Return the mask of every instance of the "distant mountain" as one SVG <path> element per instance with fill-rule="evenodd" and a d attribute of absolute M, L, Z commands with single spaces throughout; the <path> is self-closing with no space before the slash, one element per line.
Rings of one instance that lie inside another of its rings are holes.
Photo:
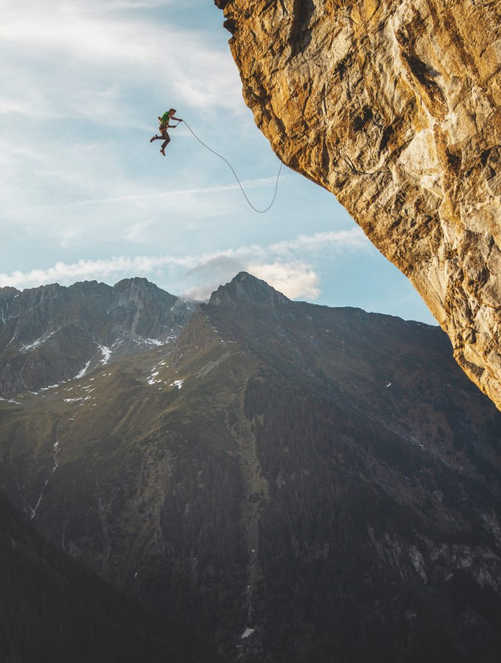
<path fill-rule="evenodd" d="M 175 627 L 219 651 L 224 661 L 254 663 L 356 663 L 398 661 L 404 663 L 497 662 L 501 648 L 501 414 L 468 380 L 453 361 L 448 339 L 438 328 L 351 308 L 331 308 L 291 301 L 263 282 L 242 272 L 193 313 L 176 339 L 165 346 L 141 347 L 105 366 L 96 364 L 84 376 L 38 394 L 26 392 L 0 402 L 0 483 L 12 501 L 51 541 L 148 606 Z"/>
<path fill-rule="evenodd" d="M 195 305 L 169 294 L 143 278 L 124 279 L 113 287 L 95 282 L 78 283 L 68 288 L 53 284 L 20 292 L 13 288 L 0 288 L 0 395 L 12 395 L 21 391 L 45 388 L 86 373 L 97 366 L 106 364 L 118 356 L 133 353 L 140 349 L 165 345 L 173 340 L 193 312 Z"/>

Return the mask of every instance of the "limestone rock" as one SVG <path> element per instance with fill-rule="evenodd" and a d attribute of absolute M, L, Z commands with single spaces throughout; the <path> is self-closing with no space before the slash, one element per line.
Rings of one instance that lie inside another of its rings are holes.
<path fill-rule="evenodd" d="M 257 124 L 284 163 L 334 193 L 381 252 L 408 276 L 452 341 L 455 358 L 472 380 L 501 408 L 501 221 L 501 0 L 289 0 L 218 0 L 233 35 L 229 44 L 241 74 L 244 99 L 253 112 Z"/>

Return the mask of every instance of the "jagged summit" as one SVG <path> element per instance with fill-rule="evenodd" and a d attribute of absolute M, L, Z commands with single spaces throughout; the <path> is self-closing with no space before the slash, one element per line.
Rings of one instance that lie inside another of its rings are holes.
<path fill-rule="evenodd" d="M 151 286 L 157 287 L 156 285 L 144 277 L 135 276 L 135 277 L 126 278 L 122 279 L 115 284 L 114 287 L 121 287 L 126 286 L 130 284 L 142 285 L 146 287 Z"/>
<path fill-rule="evenodd" d="M 142 277 L 134 277 L 121 280 L 113 286 L 113 292 L 119 295 L 118 299 L 119 303 L 128 302 L 133 302 L 141 308 L 148 304 L 152 306 L 157 306 L 162 309 L 170 309 L 175 305 L 179 298 L 162 289 L 147 279 Z"/>
<path fill-rule="evenodd" d="M 19 294 L 20 291 L 13 287 L 9 286 L 4 286 L 6 287 L 0 287 L 0 297 L 3 296 L 8 296 L 12 295 Z"/>
<path fill-rule="evenodd" d="M 175 297 L 164 290 L 160 288 L 154 283 L 150 281 L 144 277 L 132 277 L 130 278 L 125 278 L 121 280 L 114 284 L 113 289 L 123 291 L 123 290 L 152 291 L 156 291 L 168 294 L 172 297 Z"/>
<path fill-rule="evenodd" d="M 60 289 L 64 290 L 75 289 L 91 290 L 96 289 L 112 289 L 123 290 L 132 288 L 165 292 L 155 284 L 144 277 L 137 277 L 123 278 L 112 286 L 100 281 L 94 280 L 88 280 L 78 281 L 68 286 L 62 285 L 56 282 L 42 285 L 30 288 L 19 289 L 11 286 L 0 286 L 0 295 L 12 295 L 35 291 L 37 292 L 44 291 L 54 292 Z"/>
<path fill-rule="evenodd" d="M 88 371 L 119 356 L 166 344 L 175 339 L 195 308 L 143 278 L 122 279 L 114 287 L 94 280 L 79 282 L 67 287 L 53 284 L 25 290 L 3 289 L 0 293 L 0 393 L 5 395 L 27 390 L 35 390 L 83 375 Z"/>
<path fill-rule="evenodd" d="M 242 270 L 228 283 L 219 287 L 211 296 L 209 301 L 209 305 L 218 306 L 233 306 L 237 304 L 244 303 L 262 304 L 274 306 L 291 301 L 264 281 Z"/>

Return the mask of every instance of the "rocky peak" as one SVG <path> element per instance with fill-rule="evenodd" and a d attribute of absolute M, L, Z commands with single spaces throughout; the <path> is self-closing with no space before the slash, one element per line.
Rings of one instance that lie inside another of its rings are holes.
<path fill-rule="evenodd" d="M 501 407 L 501 167 L 501 66 L 499 2 L 396 0 L 345 2 L 329 0 L 280 0 L 217 0 L 216 5 L 224 9 L 225 24 L 233 35 L 229 43 L 242 77 L 244 99 L 254 113 L 255 121 L 282 162 L 334 193 L 379 250 L 411 280 L 452 342 L 455 358 L 468 376 Z"/>
<path fill-rule="evenodd" d="M 132 277 L 123 279 L 116 283 L 113 287 L 118 290 L 125 289 L 133 288 L 144 289 L 150 288 L 159 289 L 156 285 L 144 277 Z"/>
<path fill-rule="evenodd" d="M 114 293 L 119 295 L 117 302 L 121 305 L 132 302 L 142 307 L 146 301 L 150 302 L 157 300 L 160 305 L 170 308 L 175 304 L 178 298 L 163 290 L 145 278 L 135 277 L 134 278 L 124 279 L 118 282 L 113 288 Z"/>
<path fill-rule="evenodd" d="M 141 293 L 152 292 L 164 292 L 157 286 L 144 277 L 134 277 L 121 280 L 114 285 L 113 289 L 120 292 L 137 292 Z"/>
<path fill-rule="evenodd" d="M 232 281 L 219 287 L 211 296 L 209 301 L 209 305 L 216 306 L 238 306 L 244 304 L 262 305 L 273 308 L 289 301 L 286 297 L 264 281 L 255 277 L 247 272 L 242 271 L 235 276 Z"/>
<path fill-rule="evenodd" d="M 0 299 L 7 299 L 15 296 L 21 293 L 15 288 L 7 286 L 8 287 L 0 287 Z"/>

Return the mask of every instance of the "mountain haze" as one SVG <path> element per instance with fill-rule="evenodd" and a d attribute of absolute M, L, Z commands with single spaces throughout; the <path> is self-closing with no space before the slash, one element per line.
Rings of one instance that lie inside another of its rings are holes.
<path fill-rule="evenodd" d="M 0 484 L 14 504 L 49 541 L 124 591 L 198 643 L 198 652 L 217 650 L 222 660 L 275 663 L 314 661 L 495 662 L 501 649 L 501 415 L 454 364 L 448 338 L 438 328 L 351 308 L 331 308 L 292 301 L 244 271 L 212 295 L 208 303 L 188 312 L 172 340 L 163 345 L 130 344 L 127 352 L 105 365 L 96 360 L 84 375 L 39 393 L 8 393 L 0 403 Z M 173 308 L 160 293 L 153 311 L 158 321 Z M 108 315 L 106 307 L 85 333 L 95 339 Z M 133 315 L 119 332 L 130 338 Z M 97 289 L 96 284 L 78 284 L 81 291 Z"/>

